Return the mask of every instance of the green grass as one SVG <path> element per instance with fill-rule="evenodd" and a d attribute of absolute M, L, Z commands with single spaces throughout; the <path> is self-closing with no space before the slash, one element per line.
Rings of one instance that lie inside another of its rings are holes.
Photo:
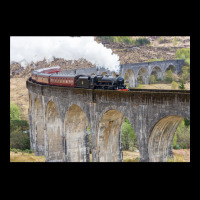
<path fill-rule="evenodd" d="M 176 155 L 178 154 L 174 155 L 174 158 L 170 157 L 172 158 L 168 158 L 167 162 L 185 162 L 184 157 L 185 156 L 180 155 Z"/>
<path fill-rule="evenodd" d="M 135 88 L 142 89 L 143 89 L 143 85 L 140 85 L 140 84 Z"/>

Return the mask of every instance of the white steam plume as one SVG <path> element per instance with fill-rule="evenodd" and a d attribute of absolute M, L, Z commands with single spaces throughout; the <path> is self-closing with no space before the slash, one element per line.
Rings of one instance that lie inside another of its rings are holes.
<path fill-rule="evenodd" d="M 120 63 L 119 64 L 119 59 L 118 55 L 112 53 L 112 50 L 105 47 L 100 43 L 95 42 L 94 37 L 83 36 L 85 37 L 41 37 L 37 36 L 33 37 L 12 36 L 10 39 L 10 63 L 14 61 L 15 62 L 19 62 L 24 67 L 26 67 L 28 63 L 41 61 L 45 58 L 49 62 L 53 61 L 53 57 L 60 58 L 67 60 L 77 60 L 81 58 L 85 59 L 98 67 L 104 67 L 112 71 L 118 72 Z"/>

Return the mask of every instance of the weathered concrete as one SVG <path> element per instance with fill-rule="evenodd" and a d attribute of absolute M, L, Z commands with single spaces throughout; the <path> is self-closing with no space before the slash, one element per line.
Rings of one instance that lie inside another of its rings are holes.
<path fill-rule="evenodd" d="M 59 162 L 89 162 L 89 147 L 87 131 L 88 124 L 92 135 L 92 162 L 121 162 L 123 158 L 121 139 L 121 128 L 124 117 L 128 119 L 135 131 L 140 153 L 140 162 L 157 161 L 165 161 L 171 153 L 172 147 L 172 142 L 176 128 L 180 121 L 184 118 L 190 119 L 190 91 L 170 91 L 142 90 L 127 92 L 96 90 L 90 90 L 74 88 L 44 86 L 27 81 L 27 86 L 29 93 L 29 109 L 31 148 L 36 151 L 38 155 L 45 154 L 46 161 Z"/>

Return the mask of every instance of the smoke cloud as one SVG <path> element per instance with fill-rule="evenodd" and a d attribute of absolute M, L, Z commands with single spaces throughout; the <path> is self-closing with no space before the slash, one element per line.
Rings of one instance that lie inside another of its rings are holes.
<path fill-rule="evenodd" d="M 45 58 L 48 63 L 54 60 L 53 56 L 57 58 L 62 58 L 66 60 L 77 60 L 81 58 L 85 59 L 98 67 L 104 67 L 112 71 L 118 72 L 120 63 L 119 60 L 119 55 L 113 54 L 112 50 L 105 47 L 100 43 L 97 43 L 94 39 L 94 37 L 56 37 L 28 37 L 30 36 L 25 37 L 19 36 L 21 37 L 16 37 L 12 36 L 10 39 L 10 63 L 15 62 L 19 62 L 24 68 L 33 61 L 35 63 L 41 61 Z"/>

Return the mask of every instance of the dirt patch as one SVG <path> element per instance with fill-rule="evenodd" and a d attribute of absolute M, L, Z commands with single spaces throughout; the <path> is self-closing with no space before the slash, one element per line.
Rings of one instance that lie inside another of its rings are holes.
<path fill-rule="evenodd" d="M 123 161 L 126 162 L 139 162 L 139 158 L 140 156 L 139 152 L 124 151 L 123 152 Z"/>
<path fill-rule="evenodd" d="M 173 149 L 173 155 L 175 156 L 179 156 L 183 157 L 184 162 L 190 162 L 190 149 Z"/>

